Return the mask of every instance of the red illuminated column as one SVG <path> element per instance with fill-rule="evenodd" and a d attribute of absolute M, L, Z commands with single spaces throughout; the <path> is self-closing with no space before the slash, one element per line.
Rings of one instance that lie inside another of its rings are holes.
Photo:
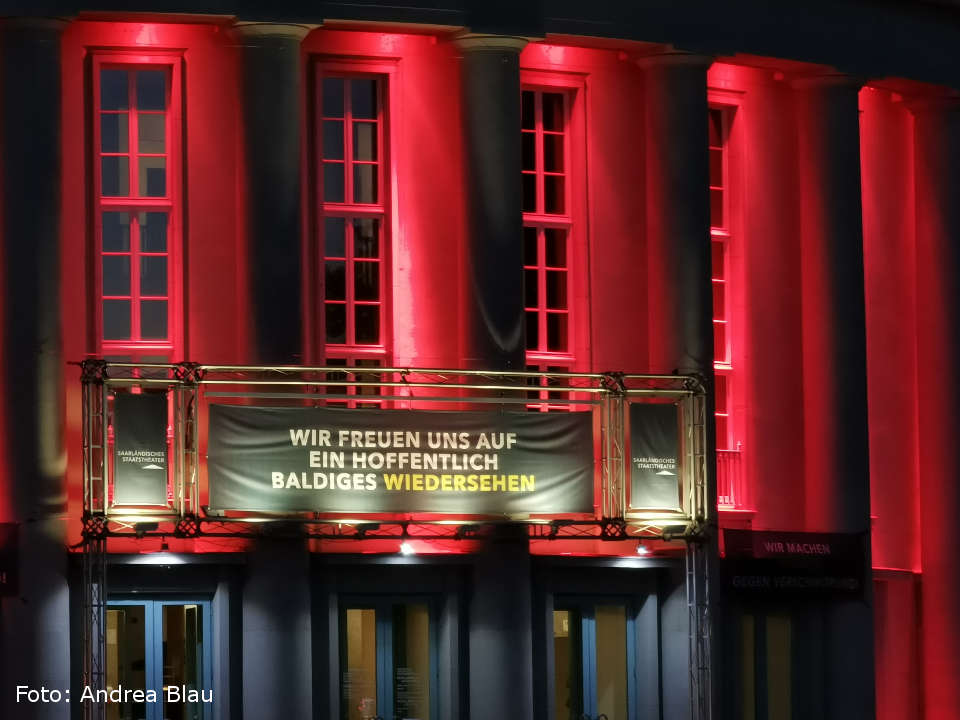
<path fill-rule="evenodd" d="M 301 180 L 303 93 L 300 43 L 310 29 L 304 26 L 268 23 L 241 23 L 233 31 L 240 47 L 243 115 L 244 167 L 246 235 L 249 258 L 253 349 L 257 362 L 295 364 L 302 358 L 301 287 Z"/>
<path fill-rule="evenodd" d="M 461 52 L 465 165 L 465 186 L 468 214 L 467 248 L 465 254 L 465 318 L 464 357 L 470 367 L 501 370 L 524 370 L 525 364 L 522 233 L 520 99 L 519 53 L 527 43 L 521 38 L 485 35 L 469 35 L 456 40 Z"/>
<path fill-rule="evenodd" d="M 639 63 L 644 72 L 645 94 L 646 183 L 650 349 L 650 370 L 659 373 L 678 372 L 712 375 L 713 346 L 710 256 L 710 231 L 706 72 L 711 62 L 710 58 L 682 53 L 668 53 L 644 58 Z"/>
<path fill-rule="evenodd" d="M 859 84 L 846 77 L 831 76 L 800 80 L 796 84 L 801 200 L 801 241 L 802 317 L 807 503 L 808 522 L 811 530 L 857 532 L 869 530 L 869 500 L 866 387 L 866 354 L 859 145 L 858 97 Z"/>
<path fill-rule="evenodd" d="M 960 707 L 960 660 L 956 651 L 960 644 L 960 562 L 956 559 L 960 540 L 960 393 L 960 203 L 960 108 L 956 101 L 913 103 L 915 140 L 917 276 L 918 427 L 920 504 L 922 628 L 922 652 L 923 694 L 926 720 L 944 720 L 955 718 Z"/>
<path fill-rule="evenodd" d="M 61 37 L 63 21 L 47 19 L 6 20 L 0 28 L 0 82 L 4 112 L 0 121 L 2 154 L 4 274 L 3 399 L 6 433 L 2 461 L 12 487 L 6 488 L 12 518 L 19 523 L 19 589 L 17 597 L 0 598 L 0 718 L 68 718 L 69 705 L 15 705 L 17 685 L 65 689 L 70 687 L 70 611 L 65 540 L 65 453 L 63 445 L 63 364 L 60 321 L 61 143 Z"/>
<path fill-rule="evenodd" d="M 800 180 L 801 266 L 806 508 L 809 530 L 863 534 L 866 555 L 864 600 L 833 601 L 823 610 L 823 718 L 873 718 L 874 696 L 872 604 L 869 537 L 870 519 L 867 419 L 863 249 L 861 207 L 858 98 L 860 84 L 842 75 L 802 79 L 795 82 Z"/>

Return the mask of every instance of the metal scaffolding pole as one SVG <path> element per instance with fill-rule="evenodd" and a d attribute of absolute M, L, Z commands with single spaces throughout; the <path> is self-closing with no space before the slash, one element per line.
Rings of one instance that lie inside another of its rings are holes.
<path fill-rule="evenodd" d="M 107 526 L 105 511 L 107 503 L 106 480 L 107 456 L 107 406 L 104 385 L 106 363 L 101 360 L 87 360 L 82 365 L 82 394 L 83 414 L 82 437 L 84 515 L 83 520 L 82 571 L 82 684 L 97 696 L 97 690 L 105 690 L 106 582 L 106 548 Z M 106 720 L 106 702 L 88 701 L 82 703 L 83 720 Z"/>
<path fill-rule="evenodd" d="M 94 698 L 101 698 L 97 691 L 106 689 L 105 676 L 106 596 L 106 538 L 95 534 L 88 534 L 85 539 L 82 556 L 83 590 L 82 608 L 83 628 L 83 686 L 93 693 Z M 106 703 L 98 700 L 93 701 L 87 700 L 82 703 L 84 720 L 106 720 Z"/>
<path fill-rule="evenodd" d="M 690 691 L 692 720 L 711 720 L 712 675 L 711 670 L 711 646 L 712 642 L 709 582 L 708 583 L 709 552 L 707 543 L 699 541 L 692 541 L 687 543 L 686 556 L 686 584 L 690 629 Z"/>
<path fill-rule="evenodd" d="M 712 575 L 715 569 L 711 556 L 716 549 L 716 498 L 708 465 L 707 436 L 708 405 L 706 394 L 702 392 L 690 397 L 687 402 L 690 417 L 686 451 L 690 485 L 692 528 L 693 532 L 687 543 L 686 554 L 686 585 L 690 628 L 689 649 L 691 720 L 711 720 L 713 712 L 712 668 L 713 662 L 713 639 L 712 624 L 714 620 L 711 604 Z"/>

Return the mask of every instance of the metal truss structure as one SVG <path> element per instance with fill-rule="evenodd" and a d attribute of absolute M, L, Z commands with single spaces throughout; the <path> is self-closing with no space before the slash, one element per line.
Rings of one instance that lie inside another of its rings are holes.
<path fill-rule="evenodd" d="M 716 501 L 711 496 L 707 458 L 707 385 L 699 376 L 519 372 L 363 367 L 241 366 L 111 363 L 96 358 L 82 362 L 83 404 L 83 604 L 86 618 L 84 638 L 84 683 L 93 689 L 104 688 L 106 586 L 105 555 L 110 538 L 253 538 L 288 534 L 315 540 L 478 540 L 503 522 L 525 525 L 531 541 L 587 540 L 604 541 L 678 540 L 686 542 L 687 593 L 690 612 L 691 700 L 694 720 L 708 720 L 710 709 L 710 624 L 707 550 Z M 215 512 L 203 505 L 206 489 L 204 419 L 210 403 L 311 407 L 376 407 L 393 410 L 469 410 L 590 411 L 596 429 L 598 504 L 595 514 L 559 517 L 521 516 L 500 517 L 369 514 L 353 517 L 324 513 Z M 113 489 L 113 400 L 119 393 L 160 392 L 168 398 L 168 501 L 164 507 L 132 507 L 115 503 Z M 631 508 L 629 494 L 629 410 L 632 403 L 675 403 L 680 415 L 680 507 L 657 510 Z M 86 702 L 84 718 L 102 720 L 105 708 Z"/>

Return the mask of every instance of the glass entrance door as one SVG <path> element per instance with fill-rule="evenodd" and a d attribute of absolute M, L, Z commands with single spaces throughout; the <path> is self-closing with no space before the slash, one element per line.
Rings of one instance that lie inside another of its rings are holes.
<path fill-rule="evenodd" d="M 107 703 L 107 720 L 207 720 L 211 716 L 212 704 L 203 702 L 201 692 L 206 691 L 208 699 L 212 689 L 211 656 L 212 642 L 209 603 L 205 601 L 116 600 L 108 602 L 106 644 L 106 689 L 119 691 L 120 702 Z M 156 695 L 156 702 L 135 702 L 127 690 L 153 691 Z"/>
<path fill-rule="evenodd" d="M 427 720 L 436 719 L 437 661 L 434 612 L 428 602 L 398 602 L 391 600 L 379 600 L 372 602 L 349 602 L 340 612 L 341 720 Z"/>
<path fill-rule="evenodd" d="M 559 604 L 553 613 L 554 676 L 554 720 L 633 720 L 636 704 L 635 662 L 636 646 L 633 616 L 626 604 L 581 602 Z"/>

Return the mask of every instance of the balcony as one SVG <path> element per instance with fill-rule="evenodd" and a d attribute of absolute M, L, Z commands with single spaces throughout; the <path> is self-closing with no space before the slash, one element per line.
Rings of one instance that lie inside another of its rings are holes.
<path fill-rule="evenodd" d="M 749 506 L 745 484 L 741 444 L 737 443 L 737 450 L 717 450 L 716 454 L 717 482 L 717 502 L 719 510 L 741 510 Z"/>

